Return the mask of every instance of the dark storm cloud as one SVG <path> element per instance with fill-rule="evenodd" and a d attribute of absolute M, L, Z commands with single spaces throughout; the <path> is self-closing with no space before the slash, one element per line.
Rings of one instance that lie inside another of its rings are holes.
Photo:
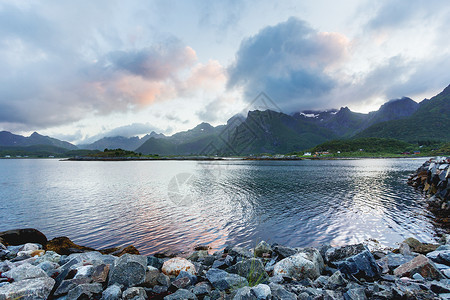
<path fill-rule="evenodd" d="M 282 110 L 288 111 L 320 107 L 326 104 L 326 99 L 322 97 L 330 92 L 339 82 L 330 75 L 330 71 L 347 56 L 347 41 L 343 36 L 333 33 L 322 33 L 315 30 L 299 19 L 292 17 L 286 21 L 274 26 L 264 28 L 256 35 L 243 40 L 237 53 L 235 62 L 228 69 L 229 77 L 228 88 L 242 87 L 248 100 L 254 98 L 259 92 L 263 91 L 271 95 Z"/>

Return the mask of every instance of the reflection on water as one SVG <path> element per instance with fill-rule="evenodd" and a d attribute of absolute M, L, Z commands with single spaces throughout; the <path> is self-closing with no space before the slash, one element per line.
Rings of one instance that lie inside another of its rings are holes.
<path fill-rule="evenodd" d="M 423 208 L 423 197 L 406 184 L 407 176 L 420 166 L 425 159 L 363 159 L 330 161 L 229 161 L 207 162 L 174 161 L 116 162 L 62 162 L 55 160 L 0 160 L 0 231 L 20 227 L 40 228 L 49 238 L 64 235 L 83 245 L 99 248 L 133 244 L 144 254 L 167 250 L 185 250 L 195 244 L 208 244 L 216 250 L 226 244 L 253 245 L 262 240 L 293 246 L 316 246 L 323 243 L 337 245 L 360 242 L 370 238 L 378 240 L 382 245 L 393 246 L 410 235 L 429 243 L 433 238 L 433 228 Z M 189 195 L 187 202 L 179 201 L 178 195 Z M 178 174 L 189 174 L 188 182 L 182 179 Z"/>

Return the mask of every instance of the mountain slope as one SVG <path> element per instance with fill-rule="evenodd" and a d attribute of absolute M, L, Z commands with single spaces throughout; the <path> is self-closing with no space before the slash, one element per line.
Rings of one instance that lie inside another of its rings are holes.
<path fill-rule="evenodd" d="M 378 123 L 373 125 L 356 135 L 356 137 L 375 137 L 394 138 L 409 142 L 414 142 L 428 140 L 450 141 L 450 85 L 440 93 L 424 103 L 419 105 L 419 108 L 410 116 L 402 119 Z"/>
<path fill-rule="evenodd" d="M 22 147 L 36 145 L 49 145 L 61 148 L 72 150 L 78 149 L 76 146 L 70 143 L 46 136 L 43 136 L 35 132 L 31 135 L 29 137 L 25 137 L 20 135 L 13 134 L 7 131 L 0 131 L 0 146 L 11 146 Z"/>

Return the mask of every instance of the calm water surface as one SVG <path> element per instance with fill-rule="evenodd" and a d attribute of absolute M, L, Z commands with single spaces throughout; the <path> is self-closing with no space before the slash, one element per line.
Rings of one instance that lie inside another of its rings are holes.
<path fill-rule="evenodd" d="M 424 162 L 424 158 L 414 159 L 373 159 L 318 161 L 230 161 L 208 162 L 180 161 L 76 162 L 45 159 L 0 160 L 0 231 L 16 228 L 31 227 L 39 229 L 49 237 L 67 236 L 77 243 L 97 248 L 133 244 L 144 254 L 167 250 L 186 250 L 195 244 L 207 244 L 217 250 L 226 244 L 251 246 L 261 240 L 292 246 L 316 246 L 323 243 L 338 245 L 361 242 L 373 237 L 385 246 L 393 246 L 407 237 L 413 236 L 425 242 L 434 241 L 434 231 L 421 194 L 406 184 L 407 177 Z"/>

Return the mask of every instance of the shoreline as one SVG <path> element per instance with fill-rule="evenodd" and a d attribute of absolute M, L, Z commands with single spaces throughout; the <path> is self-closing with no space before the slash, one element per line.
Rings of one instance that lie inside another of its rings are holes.
<path fill-rule="evenodd" d="M 131 245 L 118 252 L 105 252 L 77 245 L 63 237 L 47 241 L 45 235 L 34 229 L 19 229 L 0 233 L 0 299 L 133 299 L 137 300 L 150 299 L 350 299 L 448 299 L 450 295 L 450 235 L 444 236 L 440 244 L 426 244 L 412 238 L 407 239 L 399 245 L 399 249 L 369 249 L 367 245 L 361 244 L 333 247 L 326 245 L 315 248 L 296 248 L 262 242 L 253 248 L 229 246 L 220 251 L 209 253 L 207 246 L 196 246 L 193 251 L 183 256 L 158 254 L 143 256 Z"/>
<path fill-rule="evenodd" d="M 362 156 L 360 157 L 309 157 L 287 158 L 264 158 L 242 157 L 210 157 L 206 158 L 198 157 L 172 157 L 150 158 L 138 158 L 140 157 L 123 158 L 119 157 L 115 158 L 114 157 L 108 158 L 88 157 L 70 158 L 60 158 L 60 161 L 290 161 L 313 160 L 348 160 L 371 159 L 415 159 L 428 158 L 431 156 L 403 156 L 399 157 L 393 156 Z"/>

